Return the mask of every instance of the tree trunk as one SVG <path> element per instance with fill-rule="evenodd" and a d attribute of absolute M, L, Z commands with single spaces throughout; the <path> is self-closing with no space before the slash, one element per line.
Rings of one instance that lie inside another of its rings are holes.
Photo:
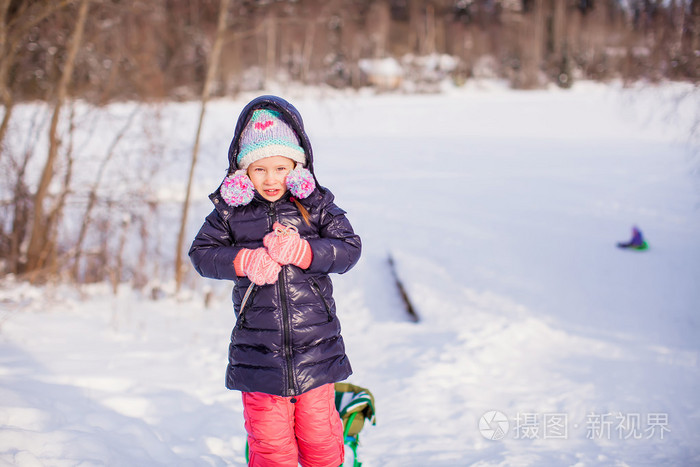
<path fill-rule="evenodd" d="M 4 58 L 7 42 L 7 15 L 10 5 L 10 0 L 0 0 L 0 52 Z"/>
<path fill-rule="evenodd" d="M 44 201 L 47 196 L 49 187 L 53 177 L 53 170 L 57 157 L 60 143 L 57 128 L 61 110 L 67 96 L 68 86 L 71 80 L 77 55 L 84 31 L 90 0 L 82 0 L 79 8 L 78 15 L 69 48 L 64 69 L 58 86 L 54 108 L 49 131 L 49 145 L 48 156 L 42 173 L 34 200 L 34 214 L 30 240 L 28 249 L 26 271 L 37 271 L 44 266 L 45 259 L 45 245 L 47 244 L 50 227 L 45 221 Z"/>
<path fill-rule="evenodd" d="M 542 63 L 543 51 L 545 44 L 544 0 L 533 0 L 528 6 L 526 11 L 522 39 L 523 42 L 521 75 L 517 87 L 528 89 L 533 89 L 540 86 L 540 81 L 539 76 Z"/>
<path fill-rule="evenodd" d="M 276 59 L 277 37 L 276 33 L 277 31 L 277 23 L 273 12 L 271 11 L 265 21 L 266 25 L 265 29 L 266 37 L 265 83 L 268 88 L 276 73 Z"/>
<path fill-rule="evenodd" d="M 63 182 L 63 187 L 52 209 L 48 214 L 46 224 L 49 228 L 47 235 L 48 241 L 44 244 L 41 255 L 44 265 L 42 269 L 37 269 L 32 272 L 30 276 L 30 282 L 35 282 L 40 273 L 45 271 L 47 276 L 55 277 L 58 272 L 58 265 L 56 259 L 56 243 L 54 239 L 57 234 L 59 224 L 70 189 L 74 163 L 72 134 L 73 136 L 75 130 L 74 121 L 74 113 L 72 109 L 70 118 L 71 126 L 69 133 L 71 140 L 68 150 L 66 151 L 67 157 L 66 169 Z"/>
<path fill-rule="evenodd" d="M 227 22 L 227 13 L 230 0 L 221 0 L 215 41 L 213 47 L 201 97 L 201 107 L 198 125 L 196 132 L 184 203 L 183 202 L 181 223 L 176 246 L 175 275 L 176 292 L 179 292 L 185 270 L 183 262 L 183 253 L 184 241 L 186 230 L 188 213 L 195 167 L 197 162 L 201 132 L 207 104 L 210 94 L 211 86 L 217 71 L 221 51 L 225 36 L 224 38 Z"/>
<path fill-rule="evenodd" d="M 4 141 L 14 104 L 10 88 L 10 72 L 18 55 L 23 51 L 21 38 L 42 21 L 60 9 L 76 0 L 65 0 L 50 2 L 45 2 L 42 6 L 38 2 L 31 6 L 29 2 L 21 2 L 11 26 L 8 22 L 7 16 L 12 0 L 0 0 L 0 102 L 5 107 L 2 121 L 0 125 L 0 145 Z"/>
<path fill-rule="evenodd" d="M 566 6 L 564 2 L 553 0 L 549 7 L 552 9 L 552 52 L 555 59 L 561 59 L 567 51 L 567 40 L 566 33 L 567 29 L 566 24 Z"/>
<path fill-rule="evenodd" d="M 4 108 L 3 120 L 0 124 L 0 144 L 2 144 L 9 122 L 13 105 L 13 101 L 8 88 L 9 57 L 8 42 L 7 14 L 10 4 L 10 0 L 0 0 L 0 101 Z"/>
<path fill-rule="evenodd" d="M 389 2 L 384 1 L 373 2 L 368 11 L 366 28 L 372 44 L 373 50 L 372 54 L 374 58 L 383 58 L 387 56 L 389 37 L 391 22 L 391 15 Z"/>
<path fill-rule="evenodd" d="M 695 80 L 699 79 L 700 71 L 700 0 L 692 0 L 689 8 L 689 12 L 685 15 L 684 20 L 682 39 L 682 51 L 688 62 L 686 66 L 686 75 Z"/>
<path fill-rule="evenodd" d="M 425 29 L 425 33 L 423 47 L 421 51 L 424 55 L 429 55 L 436 52 L 436 43 L 435 20 L 435 15 L 434 6 L 430 3 L 426 5 L 425 14 L 425 21 L 424 25 Z"/>
<path fill-rule="evenodd" d="M 112 291 L 115 296 L 118 294 L 119 284 L 121 283 L 123 264 L 123 257 L 129 228 L 131 225 L 131 219 L 128 217 L 122 221 L 121 228 L 122 228 L 116 253 L 115 265 L 111 269 L 110 279 L 112 287 Z"/>
<path fill-rule="evenodd" d="M 313 47 L 316 34 L 317 20 L 315 19 L 310 21 L 305 30 L 305 34 L 302 52 L 301 82 L 307 85 L 310 84 L 309 79 L 311 66 Z"/>
<path fill-rule="evenodd" d="M 13 221 L 10 236 L 8 258 L 6 272 L 14 274 L 18 274 L 21 255 L 21 246 L 27 232 L 31 210 L 31 193 L 25 181 L 26 169 L 29 160 L 28 156 L 17 172 L 13 193 L 14 193 Z"/>

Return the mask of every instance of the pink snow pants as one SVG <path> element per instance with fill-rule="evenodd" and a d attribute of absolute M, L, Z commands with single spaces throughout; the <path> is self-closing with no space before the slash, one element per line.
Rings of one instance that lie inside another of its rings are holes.
<path fill-rule="evenodd" d="M 328 384 L 294 397 L 285 397 L 255 392 L 246 392 L 242 393 L 244 410 L 245 426 L 248 434 L 249 454 L 249 467 L 297 467 L 298 463 L 305 467 L 338 467 L 344 462 L 343 426 L 334 403 L 334 384 Z"/>

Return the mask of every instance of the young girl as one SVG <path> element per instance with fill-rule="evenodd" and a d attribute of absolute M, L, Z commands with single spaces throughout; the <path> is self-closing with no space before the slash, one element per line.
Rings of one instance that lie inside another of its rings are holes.
<path fill-rule="evenodd" d="M 232 333 L 226 377 L 226 388 L 242 391 L 251 466 L 337 466 L 343 463 L 344 451 L 341 421 L 334 405 L 334 383 L 348 377 L 352 371 L 344 349 L 329 274 L 346 272 L 357 263 L 361 250 L 361 243 L 341 208 L 335 205 L 333 193 L 317 184 L 313 169 L 312 149 L 300 115 L 292 105 L 277 96 L 262 96 L 251 101 L 240 114 L 229 150 L 229 173 L 219 188 L 210 196 L 215 206 L 195 238 L 189 253 L 195 268 L 204 277 L 234 280 L 233 300 L 237 321 Z"/>

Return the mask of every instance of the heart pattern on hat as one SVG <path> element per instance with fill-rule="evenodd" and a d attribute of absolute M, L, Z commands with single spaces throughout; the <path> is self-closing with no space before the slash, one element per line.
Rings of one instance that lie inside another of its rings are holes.
<path fill-rule="evenodd" d="M 271 120 L 266 120 L 268 121 L 261 121 L 255 122 L 254 128 L 257 130 L 263 131 L 274 124 L 275 123 Z"/>

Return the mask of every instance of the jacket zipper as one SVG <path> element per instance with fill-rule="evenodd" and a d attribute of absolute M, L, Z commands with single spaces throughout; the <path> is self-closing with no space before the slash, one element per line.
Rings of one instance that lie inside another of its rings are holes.
<path fill-rule="evenodd" d="M 242 301 L 238 319 L 239 324 L 240 328 L 245 326 L 245 311 L 247 310 L 246 306 L 250 303 L 252 303 L 252 301 L 259 288 L 253 283 L 251 283 L 246 291 Z"/>
<path fill-rule="evenodd" d="M 330 307 L 326 299 L 322 293 L 320 286 L 316 280 L 316 279 L 312 277 L 308 280 L 311 282 L 312 289 L 313 288 L 323 303 L 328 316 L 328 322 L 331 322 L 333 318 Z"/>
<path fill-rule="evenodd" d="M 286 360 L 287 380 L 287 388 L 288 396 L 292 396 L 296 395 L 296 391 L 293 379 L 293 368 L 291 342 L 291 334 L 287 298 L 285 291 L 285 276 L 283 271 L 279 280 L 278 280 L 280 296 L 282 308 L 282 314 L 284 331 L 283 336 L 283 346 Z"/>
<path fill-rule="evenodd" d="M 287 396 L 293 396 L 297 393 L 294 382 L 291 339 L 291 331 L 286 291 L 286 281 L 283 267 L 278 282 L 278 288 L 282 309 L 283 331 L 283 348 L 286 364 L 286 390 Z M 277 221 L 275 207 L 276 202 L 272 202 L 268 211 L 269 218 L 269 228 L 272 229 L 272 225 Z"/>

